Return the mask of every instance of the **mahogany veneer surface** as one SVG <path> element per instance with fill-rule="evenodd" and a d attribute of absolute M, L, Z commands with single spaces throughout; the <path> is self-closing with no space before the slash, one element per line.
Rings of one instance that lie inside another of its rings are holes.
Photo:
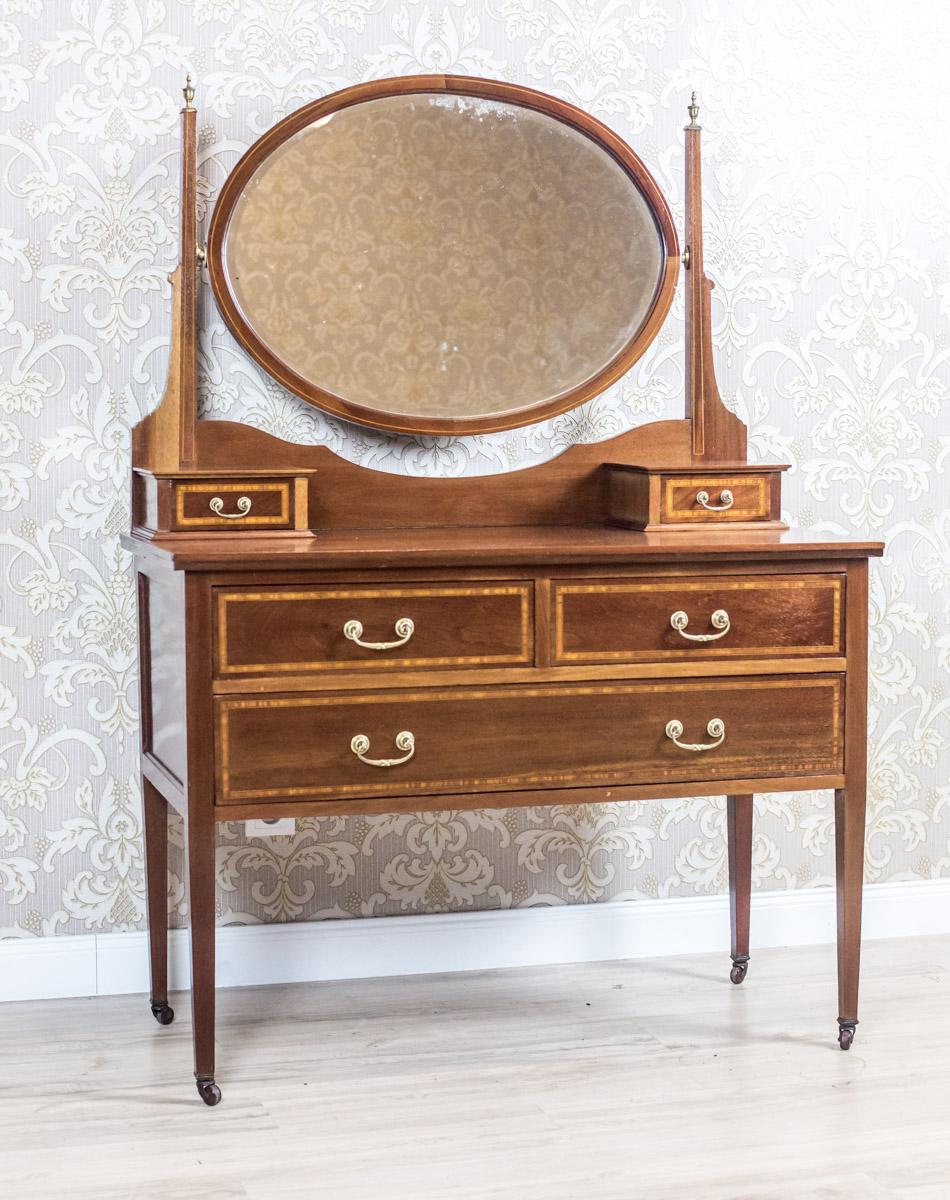
<path fill-rule="evenodd" d="M 162 534 L 146 542 L 133 536 L 124 542 L 130 549 L 139 542 L 143 554 L 158 553 L 176 569 L 246 571 L 278 567 L 322 570 L 434 565 L 447 567 L 542 562 L 550 565 L 576 563 L 694 563 L 698 560 L 781 561 L 788 559 L 858 559 L 882 554 L 882 543 L 873 540 L 832 538 L 807 530 L 732 530 L 702 529 L 688 533 L 651 533 L 584 525 L 575 527 L 431 528 L 316 530 L 311 534 L 287 535 L 276 541 L 263 535 L 234 538 L 224 534 L 197 535 L 186 540 Z"/>

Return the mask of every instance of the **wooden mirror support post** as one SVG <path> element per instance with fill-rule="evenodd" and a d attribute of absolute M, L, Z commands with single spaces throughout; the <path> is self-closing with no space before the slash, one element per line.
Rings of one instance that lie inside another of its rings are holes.
<path fill-rule="evenodd" d="M 601 444 L 575 446 L 544 465 L 503 475 L 444 479 L 400 476 L 362 468 L 321 447 L 294 445 L 237 422 L 198 419 L 197 297 L 202 260 L 196 233 L 196 114 L 189 80 L 182 117 L 181 261 L 175 273 L 170 370 L 162 402 L 133 432 L 133 531 L 122 540 L 134 557 L 139 607 L 143 782 L 153 1014 L 162 1026 L 172 1022 L 167 973 L 167 806 L 184 815 L 190 920 L 195 1079 L 208 1106 L 222 1098 L 214 1073 L 215 827 L 219 821 L 469 808 L 541 806 L 725 795 L 732 933 L 730 980 L 741 984 L 748 970 L 754 793 L 834 788 L 838 903 L 838 1043 L 848 1050 L 856 1029 L 866 797 L 867 568 L 882 544 L 790 530 L 780 520 L 781 467 L 748 464 L 745 427 L 718 396 L 712 358 L 710 283 L 703 270 L 699 127 L 694 97 L 686 133 L 686 416 L 650 423 Z M 384 94 L 457 93 L 526 107 L 569 125 L 629 167 L 665 238 L 661 288 L 672 291 L 680 255 L 666 202 L 633 151 L 592 118 L 544 94 L 492 81 L 426 75 L 359 86 L 318 102 L 332 111 Z M 640 353 L 663 319 L 654 312 L 626 351 Z M 617 377 L 609 363 L 599 375 L 604 388 Z"/>
<path fill-rule="evenodd" d="M 308 471 L 278 467 L 243 466 L 233 470 L 224 455 L 200 439 L 197 360 L 199 282 L 207 254 L 197 241 L 197 155 L 195 94 L 190 77 L 183 91 L 185 104 L 181 112 L 181 192 L 180 261 L 172 276 L 172 327 L 168 376 L 162 402 L 134 428 L 132 436 L 133 527 L 140 538 L 164 532 L 205 532 L 240 525 L 241 529 L 271 533 L 308 534 L 307 489 Z"/>
<path fill-rule="evenodd" d="M 710 522 L 744 528 L 787 528 L 781 519 L 781 475 L 786 465 L 750 466 L 747 461 L 747 429 L 741 420 L 724 405 L 717 386 L 712 346 L 711 299 L 713 284 L 704 271 L 701 163 L 701 127 L 697 121 L 699 109 L 694 92 L 689 107 L 690 122 L 685 126 L 685 201 L 686 221 L 683 263 L 686 275 L 685 329 L 685 409 L 690 428 L 690 460 L 688 464 L 632 465 L 610 464 L 608 517 L 614 524 L 647 531 L 675 531 Z"/>

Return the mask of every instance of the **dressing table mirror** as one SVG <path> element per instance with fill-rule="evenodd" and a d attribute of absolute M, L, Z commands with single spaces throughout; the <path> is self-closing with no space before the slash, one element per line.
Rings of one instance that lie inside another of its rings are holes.
<path fill-rule="evenodd" d="M 249 149 L 224 181 L 202 246 L 196 228 L 196 112 L 189 83 L 182 112 L 181 253 L 174 280 L 170 372 L 161 404 L 133 430 L 133 531 L 124 539 L 137 569 L 152 1014 L 167 1025 L 167 806 L 184 814 L 191 932 L 195 1081 L 207 1105 L 220 1101 L 214 1058 L 215 825 L 217 821 L 727 795 L 733 984 L 747 976 L 754 792 L 835 789 L 838 905 L 838 1045 L 848 1050 L 856 1030 L 865 817 L 867 562 L 882 544 L 790 531 L 781 519 L 782 464 L 749 464 L 745 425 L 721 402 L 713 368 L 709 280 L 704 271 L 698 110 L 693 99 L 685 132 L 685 227 L 682 251 L 668 203 L 642 161 L 612 130 L 570 104 L 512 83 L 436 75 L 374 81 L 313 101 L 277 124 Z M 525 427 L 576 408 L 620 379 L 651 345 L 667 316 L 682 267 L 686 323 L 683 418 L 648 423 L 603 443 L 573 446 L 549 463 L 508 474 L 448 479 L 389 475 L 347 462 L 325 447 L 290 444 L 241 423 L 197 418 L 198 290 L 207 282 L 232 335 L 265 372 L 294 394 L 339 419 L 408 436 L 474 434 Z"/>

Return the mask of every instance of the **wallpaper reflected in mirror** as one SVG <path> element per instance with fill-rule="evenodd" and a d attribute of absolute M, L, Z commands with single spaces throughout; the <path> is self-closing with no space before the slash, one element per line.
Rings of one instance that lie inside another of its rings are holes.
<path fill-rule="evenodd" d="M 597 373 L 623 349 L 647 316 L 664 267 L 663 244 L 646 201 L 626 172 L 591 139 L 549 116 L 513 105 L 454 95 L 425 93 L 366 101 L 323 118 L 292 138 L 258 168 L 235 210 L 224 245 L 227 274 L 245 318 L 272 353 L 310 382 L 347 401 L 395 414 L 458 418 L 517 411 L 569 391 Z"/>

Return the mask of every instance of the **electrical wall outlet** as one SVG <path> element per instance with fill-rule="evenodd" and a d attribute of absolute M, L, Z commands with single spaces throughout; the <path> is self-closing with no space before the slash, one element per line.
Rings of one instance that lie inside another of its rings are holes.
<path fill-rule="evenodd" d="M 255 838 L 279 836 L 293 836 L 296 831 L 296 822 L 294 818 L 284 818 L 282 819 L 258 820 L 248 820 L 244 822 L 246 836 Z"/>

